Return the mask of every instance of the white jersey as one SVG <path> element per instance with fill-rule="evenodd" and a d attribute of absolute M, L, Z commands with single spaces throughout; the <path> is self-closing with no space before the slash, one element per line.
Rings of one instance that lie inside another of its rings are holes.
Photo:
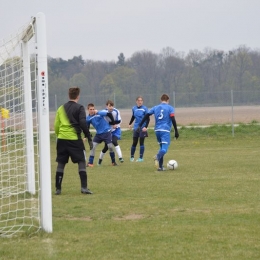
<path fill-rule="evenodd" d="M 120 128 L 120 124 L 122 122 L 121 116 L 119 110 L 118 110 L 115 108 L 113 108 L 112 112 L 110 112 L 112 115 L 117 126 L 116 128 L 113 128 L 112 124 L 111 127 L 111 132 L 115 131 L 118 128 Z M 106 116 L 105 119 L 108 121 L 106 122 L 111 122 L 110 118 Z M 108 109 L 105 109 L 106 112 L 109 112 Z M 120 123 L 119 123 L 116 122 L 120 122 Z"/>

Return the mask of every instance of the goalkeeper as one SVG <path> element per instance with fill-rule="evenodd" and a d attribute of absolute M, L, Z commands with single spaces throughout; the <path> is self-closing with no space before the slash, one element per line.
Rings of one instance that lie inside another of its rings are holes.
<path fill-rule="evenodd" d="M 86 112 L 83 106 L 78 103 L 80 96 L 80 88 L 76 87 L 71 87 L 73 88 L 69 88 L 69 101 L 63 105 L 59 107 L 56 113 L 55 121 L 54 125 L 55 131 L 57 138 L 57 155 L 56 162 L 58 163 L 56 173 L 56 195 L 61 195 L 61 186 L 63 178 L 65 165 L 68 163 L 70 157 L 73 163 L 78 163 L 78 172 L 80 177 L 81 185 L 81 193 L 86 194 L 93 194 L 87 187 L 87 183 L 86 160 L 84 143 L 81 136 L 83 130 L 84 137 L 88 139 L 89 145 L 91 150 L 93 147 L 92 139 L 87 125 L 86 124 Z"/>

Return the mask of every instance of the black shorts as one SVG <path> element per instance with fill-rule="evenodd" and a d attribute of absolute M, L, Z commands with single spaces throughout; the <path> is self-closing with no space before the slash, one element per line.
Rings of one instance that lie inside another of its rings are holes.
<path fill-rule="evenodd" d="M 133 130 L 133 137 L 138 137 L 143 138 L 148 137 L 148 132 L 146 131 L 143 132 L 141 129 L 139 132 L 135 130 Z"/>
<path fill-rule="evenodd" d="M 81 161 L 85 162 L 86 160 L 86 158 L 85 147 L 82 139 L 78 140 L 70 140 L 58 139 L 57 142 L 56 151 L 57 149 L 57 155 L 56 162 L 62 163 L 64 164 L 68 163 L 70 157 L 72 162 L 75 163 L 77 163 Z"/>

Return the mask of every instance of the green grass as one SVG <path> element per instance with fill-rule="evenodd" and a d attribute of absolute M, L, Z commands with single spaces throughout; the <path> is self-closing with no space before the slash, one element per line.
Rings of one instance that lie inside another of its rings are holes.
<path fill-rule="evenodd" d="M 95 193 L 91 195 L 80 195 L 80 183 L 76 165 L 70 163 L 66 166 L 62 192 L 62 196 L 53 196 L 53 233 L 49 234 L 42 232 L 32 236 L 27 234 L 9 239 L 0 239 L 0 259 L 112 259 L 229 259 L 260 259 L 260 188 L 260 159 L 260 127 L 256 124 L 236 126 L 234 138 L 231 134 L 231 127 L 223 126 L 215 126 L 208 128 L 180 128 L 180 137 L 177 141 L 173 140 L 165 160 L 174 159 L 178 161 L 179 166 L 178 170 L 159 173 L 154 168 L 152 158 L 158 148 L 153 131 L 149 131 L 149 136 L 146 140 L 145 161 L 141 163 L 129 163 L 131 136 L 129 131 L 123 133 L 123 138 L 120 143 L 126 161 L 118 167 L 110 167 L 110 159 L 107 154 L 101 167 L 88 168 L 89 188 Z M 55 158 L 55 136 L 51 137 L 52 166 L 52 191 L 55 191 L 54 182 L 56 165 Z M 95 163 L 100 150 L 104 146 L 100 145 L 96 154 Z"/>

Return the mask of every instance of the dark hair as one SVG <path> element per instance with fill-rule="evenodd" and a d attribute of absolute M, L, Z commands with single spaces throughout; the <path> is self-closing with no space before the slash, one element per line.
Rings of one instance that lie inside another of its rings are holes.
<path fill-rule="evenodd" d="M 89 107 L 94 107 L 94 104 L 93 103 L 89 103 L 87 106 L 87 109 L 91 108 Z"/>
<path fill-rule="evenodd" d="M 106 107 L 107 106 L 109 105 L 114 106 L 114 102 L 110 100 L 109 99 L 106 103 Z"/>
<path fill-rule="evenodd" d="M 73 87 L 69 88 L 68 95 L 69 93 L 69 99 L 75 100 L 79 95 L 80 93 L 80 88 L 78 87 Z"/>
<path fill-rule="evenodd" d="M 168 101 L 169 100 L 169 96 L 167 94 L 163 94 L 161 97 L 161 101 Z"/>

